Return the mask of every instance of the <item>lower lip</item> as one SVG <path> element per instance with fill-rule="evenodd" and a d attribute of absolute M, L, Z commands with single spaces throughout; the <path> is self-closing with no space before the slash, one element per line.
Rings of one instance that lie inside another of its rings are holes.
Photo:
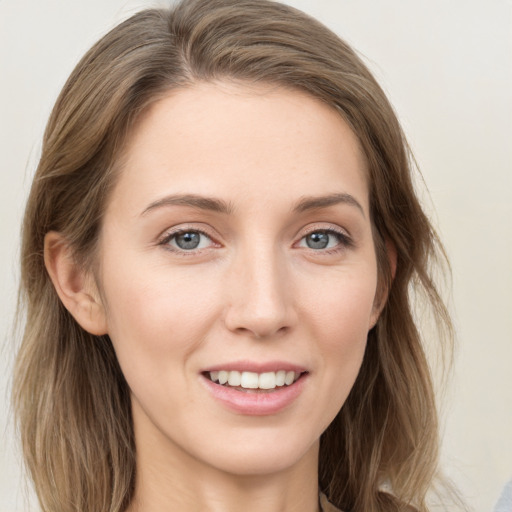
<path fill-rule="evenodd" d="M 260 391 L 254 392 L 245 392 L 226 386 L 214 383 L 202 374 L 201 378 L 205 385 L 213 396 L 216 399 L 229 409 L 240 414 L 256 416 L 269 415 L 275 414 L 281 412 L 289 406 L 298 398 L 304 387 L 307 378 L 307 374 L 303 374 L 299 379 L 289 386 L 283 386 L 267 392 Z"/>

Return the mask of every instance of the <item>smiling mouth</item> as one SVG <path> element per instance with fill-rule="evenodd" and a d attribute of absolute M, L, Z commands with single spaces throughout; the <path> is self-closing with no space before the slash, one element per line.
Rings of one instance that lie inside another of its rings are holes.
<path fill-rule="evenodd" d="M 306 372 L 300 372 L 281 370 L 274 372 L 267 372 L 261 373 L 232 371 L 223 370 L 219 371 L 204 372 L 203 375 L 211 381 L 222 386 L 232 388 L 242 392 L 250 393 L 259 392 L 270 392 L 278 390 L 291 385 L 301 378 Z"/>

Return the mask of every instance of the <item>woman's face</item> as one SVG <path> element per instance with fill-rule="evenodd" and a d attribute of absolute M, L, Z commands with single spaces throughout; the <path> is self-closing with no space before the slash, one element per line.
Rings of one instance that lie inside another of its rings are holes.
<path fill-rule="evenodd" d="M 100 280 L 108 331 L 131 392 L 137 451 L 149 457 L 187 461 L 236 474 L 263 474 L 291 467 L 308 455 L 316 454 L 319 437 L 341 408 L 359 372 L 368 332 L 377 319 L 376 299 L 377 269 L 370 219 L 365 164 L 355 136 L 337 113 L 311 97 L 295 91 L 219 83 L 198 85 L 172 93 L 152 106 L 131 136 L 120 174 L 106 211 L 100 242 Z"/>

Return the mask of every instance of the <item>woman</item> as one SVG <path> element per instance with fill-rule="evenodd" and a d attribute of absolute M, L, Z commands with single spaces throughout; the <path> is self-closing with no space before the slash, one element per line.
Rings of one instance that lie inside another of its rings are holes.
<path fill-rule="evenodd" d="M 439 243 L 414 193 L 407 145 L 395 116 L 381 89 L 350 47 L 310 17 L 277 3 L 254 0 L 191 0 L 168 10 L 144 10 L 112 30 L 86 54 L 65 85 L 47 125 L 41 158 L 25 212 L 22 254 L 22 294 L 28 312 L 25 333 L 17 364 L 14 396 L 26 461 L 44 511 L 242 510 L 355 511 L 427 510 L 426 495 L 436 470 L 438 439 L 432 383 L 410 302 L 423 293 L 440 323 L 449 330 L 449 319 L 428 272 Z"/>

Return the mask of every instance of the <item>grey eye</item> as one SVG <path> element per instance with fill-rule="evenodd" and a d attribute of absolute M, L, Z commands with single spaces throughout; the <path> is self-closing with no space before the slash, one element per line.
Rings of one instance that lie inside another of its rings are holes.
<path fill-rule="evenodd" d="M 186 250 L 190 250 L 195 249 L 199 246 L 200 240 L 200 234 L 196 232 L 185 232 L 175 236 L 175 242 L 177 246 L 181 249 Z"/>
<path fill-rule="evenodd" d="M 190 251 L 207 247 L 211 244 L 211 239 L 206 235 L 198 231 L 194 231 L 190 230 L 176 233 L 169 238 L 167 243 L 171 246 L 180 250 L 186 251 Z"/>
<path fill-rule="evenodd" d="M 332 235 L 326 232 L 313 232 L 306 236 L 305 241 L 308 248 L 315 249 L 324 249 L 329 246 L 330 239 Z"/>
<path fill-rule="evenodd" d="M 347 247 L 351 245 L 350 239 L 346 236 L 333 230 L 319 230 L 317 231 L 313 231 L 303 237 L 300 241 L 299 246 L 315 250 L 332 249 L 339 247 Z"/>

